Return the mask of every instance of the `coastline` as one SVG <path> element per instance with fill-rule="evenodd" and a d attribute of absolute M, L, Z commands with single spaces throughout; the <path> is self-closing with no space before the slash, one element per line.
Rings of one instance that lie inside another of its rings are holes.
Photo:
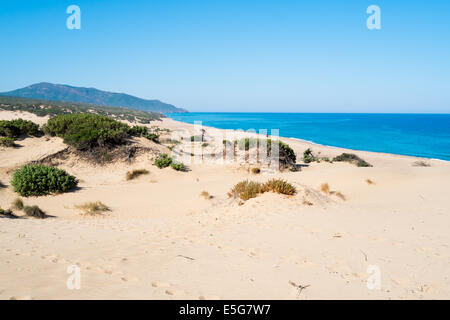
<path fill-rule="evenodd" d="M 444 114 L 379 114 L 331 113 L 232 113 L 196 112 L 186 115 L 164 114 L 169 118 L 176 121 L 184 121 L 192 124 L 195 119 L 216 128 L 249 129 L 279 128 L 281 137 L 298 139 L 320 145 L 358 151 L 362 151 L 401 155 L 427 159 L 435 159 L 450 161 L 450 155 L 447 151 L 450 147 L 449 135 L 450 115 Z M 433 121 L 437 123 L 436 127 L 430 126 Z M 436 135 L 437 130 L 443 134 Z"/>
<path fill-rule="evenodd" d="M 300 138 L 279 136 L 280 140 L 289 144 L 295 145 L 300 143 L 304 149 L 317 147 L 321 151 L 328 151 L 330 154 L 337 155 L 341 153 L 352 153 L 363 154 L 370 157 L 372 155 L 376 157 L 388 157 L 408 159 L 412 161 L 417 161 L 424 160 L 434 162 L 441 162 L 450 165 L 450 160 L 439 159 L 392 153 L 372 151 L 363 150 L 339 147 L 322 144 Z M 194 124 L 187 122 L 179 121 L 168 117 L 162 119 L 162 126 L 172 129 L 178 127 L 178 128 L 189 129 L 193 133 Z M 202 125 L 203 128 L 215 130 L 223 132 L 229 131 L 235 129 L 224 129 Z M 250 135 L 248 133 L 238 131 L 240 136 Z M 302 156 L 303 152 L 300 152 L 299 147 L 297 154 L 298 159 Z M 262 136 L 257 133 L 255 134 L 251 133 L 251 135 Z M 170 122 L 174 122 L 171 125 Z"/>

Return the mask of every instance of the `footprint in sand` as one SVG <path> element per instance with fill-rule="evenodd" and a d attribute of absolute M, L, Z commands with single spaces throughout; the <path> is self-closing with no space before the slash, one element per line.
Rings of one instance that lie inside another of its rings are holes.
<path fill-rule="evenodd" d="M 204 296 L 199 296 L 198 299 L 201 300 L 220 300 L 220 297 L 213 295 L 206 295 Z"/>
<path fill-rule="evenodd" d="M 134 282 L 138 281 L 138 278 L 136 277 L 128 276 L 124 276 L 120 278 L 122 279 L 121 280 L 125 282 Z"/>
<path fill-rule="evenodd" d="M 169 287 L 172 285 L 169 283 L 165 282 L 161 282 L 155 281 L 157 282 L 152 282 L 152 286 L 155 287 Z"/>
<path fill-rule="evenodd" d="M 185 294 L 185 291 L 180 289 L 167 289 L 165 292 L 166 295 L 174 296 L 183 295 Z"/>
<path fill-rule="evenodd" d="M 13 296 L 8 299 L 10 300 L 32 300 L 32 297 L 30 296 Z"/>

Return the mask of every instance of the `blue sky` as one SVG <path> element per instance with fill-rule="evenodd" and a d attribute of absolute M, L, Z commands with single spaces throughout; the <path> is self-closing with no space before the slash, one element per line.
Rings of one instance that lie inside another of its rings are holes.
<path fill-rule="evenodd" d="M 103 90 L 129 93 L 143 98 L 158 99 L 193 111 L 304 112 L 439 112 L 450 113 L 450 0 L 415 1 L 411 0 L 297 1 L 210 0 L 108 1 L 61 0 L 45 1 L 1 0 L 0 5 L 0 32 L 2 47 L 0 51 L 0 91 L 8 91 L 43 81 L 99 88 Z M 73 3 L 81 8 L 81 30 L 67 30 L 66 25 L 66 8 Z M 367 30 L 367 7 L 373 3 L 381 8 L 381 30 Z"/>

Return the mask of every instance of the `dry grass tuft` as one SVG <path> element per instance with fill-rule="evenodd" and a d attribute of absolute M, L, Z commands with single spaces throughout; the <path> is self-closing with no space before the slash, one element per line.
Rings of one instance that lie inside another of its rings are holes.
<path fill-rule="evenodd" d="M 36 218 L 43 219 L 47 217 L 46 213 L 39 208 L 39 207 L 35 205 L 33 206 L 27 206 L 23 207 L 23 209 L 26 215 L 32 217 Z"/>
<path fill-rule="evenodd" d="M 251 171 L 253 174 L 259 174 L 261 172 L 260 168 L 254 167 L 256 168 L 252 168 Z"/>
<path fill-rule="evenodd" d="M 258 194 L 262 192 L 262 184 L 258 182 L 254 182 L 246 180 L 240 182 L 236 184 L 228 194 L 230 197 L 233 196 L 236 198 L 238 197 L 242 199 L 243 200 L 247 200 L 256 197 Z"/>
<path fill-rule="evenodd" d="M 141 175 L 148 174 L 149 174 L 149 171 L 145 169 L 138 169 L 134 170 L 127 172 L 126 176 L 126 180 L 132 180 L 136 178 Z"/>
<path fill-rule="evenodd" d="M 212 196 L 206 191 L 202 191 L 200 195 L 202 197 L 207 200 L 211 199 L 214 197 Z"/>
<path fill-rule="evenodd" d="M 346 201 L 346 199 L 345 194 L 344 196 L 341 192 L 337 191 L 336 193 L 335 191 L 335 195 L 344 201 Z"/>
<path fill-rule="evenodd" d="M 249 180 L 242 181 L 236 184 L 233 188 L 228 194 L 231 197 L 239 198 L 245 201 L 249 199 L 254 198 L 259 194 L 266 192 L 273 192 L 288 195 L 292 195 L 296 193 L 296 188 L 292 185 L 284 180 L 278 179 L 272 179 L 263 184 L 258 182 L 248 181 Z"/>
<path fill-rule="evenodd" d="M 281 194 L 290 195 L 294 195 L 296 192 L 296 188 L 291 184 L 284 180 L 278 179 L 272 179 L 268 181 L 263 185 L 263 192 L 269 191 Z"/>
<path fill-rule="evenodd" d="M 370 179 L 366 179 L 367 184 L 372 185 L 376 183 Z"/>
<path fill-rule="evenodd" d="M 10 210 L 9 209 L 5 210 L 1 208 L 0 209 L 0 217 L 9 218 L 19 218 Z"/>
<path fill-rule="evenodd" d="M 313 204 L 313 203 L 304 198 L 303 199 L 302 203 L 303 205 L 312 206 Z"/>
<path fill-rule="evenodd" d="M 106 205 L 99 201 L 95 201 L 97 202 L 88 202 L 81 205 L 78 205 L 74 207 L 77 209 L 82 210 L 84 215 L 92 216 L 95 215 L 102 214 L 103 212 L 110 211 L 110 208 L 106 206 Z"/>
<path fill-rule="evenodd" d="M 328 183 L 323 183 L 320 188 L 320 190 L 324 193 L 328 195 L 330 195 L 330 188 Z"/>
<path fill-rule="evenodd" d="M 11 209 L 19 210 L 23 210 L 24 208 L 24 204 L 22 200 L 23 199 L 17 198 L 13 201 L 13 202 L 11 206 L 13 208 Z"/>

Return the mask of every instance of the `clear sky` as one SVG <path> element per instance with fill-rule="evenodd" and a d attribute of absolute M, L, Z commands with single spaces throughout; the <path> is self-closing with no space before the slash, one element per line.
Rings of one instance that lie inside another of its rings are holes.
<path fill-rule="evenodd" d="M 94 0 L 58 0 L 48 1 L 0 0 L 0 91 L 9 91 L 41 81 L 99 88 L 103 90 L 129 93 L 143 98 L 158 99 L 192 111 L 307 112 L 450 112 L 450 0 L 369 0 L 340 1 L 332 0 L 289 1 L 285 0 L 157 0 L 136 1 Z M 69 30 L 66 26 L 66 8 L 73 3 L 81 8 L 81 30 Z M 373 3 L 381 8 L 381 30 L 370 30 L 366 27 L 367 7 Z"/>

